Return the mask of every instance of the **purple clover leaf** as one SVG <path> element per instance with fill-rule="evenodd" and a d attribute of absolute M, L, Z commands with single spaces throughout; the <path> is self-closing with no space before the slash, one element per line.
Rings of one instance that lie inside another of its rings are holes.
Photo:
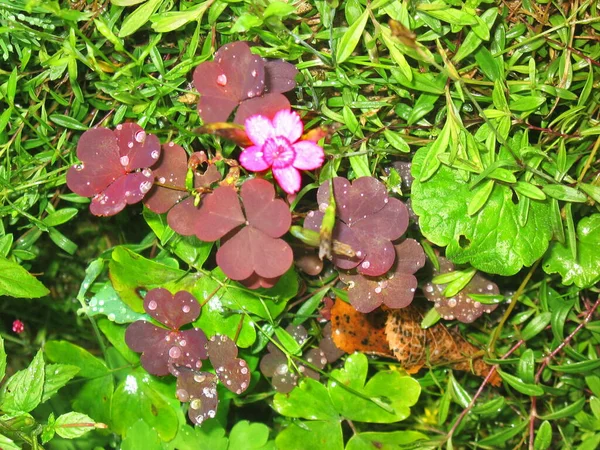
<path fill-rule="evenodd" d="M 237 106 L 234 123 L 243 124 L 246 118 L 258 113 L 271 117 L 277 111 L 290 108 L 290 103 L 282 93 L 295 88 L 294 78 L 298 71 L 293 65 L 283 61 L 267 61 L 251 52 L 247 43 L 239 41 L 224 45 L 214 54 L 214 60 L 201 63 L 194 71 L 194 85 L 201 95 L 198 105 L 198 111 L 200 116 L 205 123 L 216 122 L 225 122 Z"/>
<path fill-rule="evenodd" d="M 291 215 L 289 209 L 283 200 L 275 198 L 275 190 L 268 181 L 261 179 L 250 179 L 242 185 L 240 195 L 244 211 L 234 187 L 221 186 L 203 198 L 194 227 L 195 234 L 199 239 L 209 242 L 221 239 L 221 245 L 216 255 L 217 264 L 228 277 L 252 287 L 256 286 L 271 287 L 276 279 L 285 273 L 292 265 L 293 255 L 291 248 L 286 242 L 279 238 L 288 231 L 291 224 Z"/>
<path fill-rule="evenodd" d="M 273 343 L 269 343 L 267 347 L 268 353 L 260 360 L 260 371 L 266 377 L 270 378 L 274 389 L 280 393 L 288 393 L 292 391 L 297 384 L 299 375 L 289 367 L 286 355 Z M 328 361 L 324 351 L 320 348 L 307 349 L 302 358 L 308 363 L 315 367 L 322 369 Z M 294 339 L 300 345 L 304 344 L 308 337 L 306 329 L 301 325 L 290 325 L 285 329 Z M 300 363 L 297 370 L 303 375 L 318 380 L 319 378 L 319 373 Z M 275 342 L 279 342 L 276 337 Z"/>
<path fill-rule="evenodd" d="M 193 423 L 200 426 L 206 419 L 215 418 L 219 402 L 217 390 L 217 378 L 213 373 L 205 372 L 182 371 L 177 379 L 176 396 L 180 402 L 189 402 L 188 416 Z"/>
<path fill-rule="evenodd" d="M 251 374 L 247 364 L 243 359 L 237 358 L 238 352 L 236 344 L 228 337 L 224 335 L 216 335 L 208 343 L 208 355 L 219 379 L 227 389 L 239 395 L 248 388 L 250 380 Z"/>
<path fill-rule="evenodd" d="M 356 310 L 362 313 L 369 313 L 383 304 L 392 309 L 404 308 L 411 304 L 417 285 L 417 280 L 413 274 L 425 265 L 425 255 L 421 246 L 416 240 L 408 239 L 395 246 L 396 260 L 391 270 L 383 276 L 373 277 L 358 274 L 340 273 L 340 279 L 348 285 L 349 301 Z"/>
<path fill-rule="evenodd" d="M 354 180 L 352 184 L 345 178 L 337 177 L 333 179 L 334 196 L 336 201 L 336 224 L 333 231 L 333 238 L 350 246 L 357 255 L 352 258 L 340 255 L 333 255 L 333 262 L 337 267 L 347 270 L 357 267 L 358 272 L 363 275 L 375 277 L 385 274 L 392 266 L 396 257 L 392 241 L 401 237 L 408 227 L 408 209 L 399 199 L 390 198 L 384 185 L 374 177 L 362 177 Z M 304 227 L 318 232 L 329 200 L 329 181 L 322 183 L 317 193 L 319 210 L 310 212 L 305 219 Z"/>
<path fill-rule="evenodd" d="M 149 167 L 156 163 L 160 156 L 161 149 L 158 137 L 146 133 L 139 125 L 131 123 L 116 126 L 115 131 L 100 127 L 88 130 L 80 137 L 77 148 L 77 155 L 81 162 L 69 168 L 66 177 L 68 187 L 74 192 L 85 197 L 93 197 L 89 208 L 93 215 L 110 216 L 119 213 L 126 205 L 139 202 L 152 187 L 154 179 L 153 174 Z"/>
<path fill-rule="evenodd" d="M 245 132 L 254 145 L 246 148 L 240 155 L 240 163 L 245 169 L 256 172 L 261 172 L 271 168 L 276 181 L 286 193 L 293 194 L 299 191 L 301 186 L 301 176 L 299 170 L 313 170 L 322 166 L 324 159 L 324 150 L 311 140 L 299 140 L 303 133 L 303 124 L 298 114 L 287 109 L 276 112 L 273 121 L 263 115 L 254 115 L 245 120 Z"/>
<path fill-rule="evenodd" d="M 208 357 L 207 350 L 207 339 L 203 331 L 197 328 L 181 331 L 181 327 L 196 320 L 200 313 L 200 306 L 196 298 L 186 291 L 179 291 L 173 296 L 168 290 L 161 288 L 149 290 L 144 300 L 144 309 L 149 315 L 167 328 L 156 326 L 146 321 L 138 321 L 131 324 L 126 331 L 125 338 L 126 343 L 133 351 L 142 352 L 141 361 L 142 366 L 151 374 L 161 376 L 171 373 L 176 376 L 180 375 L 179 368 L 184 367 L 196 370 L 202 368 L 202 361 Z"/>
<path fill-rule="evenodd" d="M 442 318 L 449 320 L 457 320 L 464 323 L 472 323 L 484 313 L 490 313 L 497 308 L 498 304 L 484 304 L 471 298 L 469 294 L 498 295 L 499 293 L 498 285 L 488 280 L 478 273 L 476 273 L 466 287 L 457 294 L 448 298 L 443 293 L 447 284 L 435 284 L 431 282 L 427 283 L 423 288 L 425 296 L 428 300 L 434 302 L 435 308 Z M 434 271 L 434 275 L 450 272 L 454 271 L 454 265 L 447 259 L 439 256 L 440 271 Z"/>
<path fill-rule="evenodd" d="M 161 214 L 168 211 L 167 220 L 170 227 L 181 235 L 188 236 L 194 234 L 194 224 L 197 219 L 198 209 L 195 205 L 195 197 L 186 188 L 185 183 L 188 167 L 191 167 L 194 172 L 194 188 L 198 191 L 207 190 L 213 184 L 221 179 L 221 175 L 215 165 L 209 163 L 204 173 L 198 172 L 197 167 L 208 162 L 205 152 L 197 152 L 191 155 L 189 159 L 184 149 L 178 145 L 171 142 L 163 147 L 163 152 L 154 170 L 155 177 L 157 182 L 149 193 L 144 202 L 147 207 L 154 212 Z"/>

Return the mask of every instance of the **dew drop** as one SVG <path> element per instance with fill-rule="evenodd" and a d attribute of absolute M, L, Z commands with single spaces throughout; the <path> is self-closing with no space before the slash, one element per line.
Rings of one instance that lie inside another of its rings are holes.
<path fill-rule="evenodd" d="M 166 181 L 165 177 L 160 177 L 158 181 L 162 184 L 164 184 Z"/>
<path fill-rule="evenodd" d="M 389 199 L 387 198 L 386 199 L 385 197 L 384 202 L 386 205 L 389 201 Z"/>
<path fill-rule="evenodd" d="M 447 303 L 449 307 L 453 308 L 454 307 L 457 305 L 457 301 L 456 298 L 450 298 Z"/>
<path fill-rule="evenodd" d="M 179 389 L 176 391 L 176 395 L 180 402 L 185 402 L 189 401 L 189 393 L 184 389 Z"/>
<path fill-rule="evenodd" d="M 176 346 L 174 346 L 170 348 L 168 353 L 170 358 L 176 359 L 180 357 L 182 352 L 180 348 Z"/>
<path fill-rule="evenodd" d="M 179 343 L 180 346 L 185 347 L 187 345 L 187 341 L 185 340 L 180 340 Z"/>
<path fill-rule="evenodd" d="M 202 402 L 200 399 L 194 399 L 190 404 L 191 408 L 196 410 L 201 408 Z M 198 420 L 202 419 L 200 418 L 202 417 L 198 417 Z"/>
<path fill-rule="evenodd" d="M 116 126 L 117 131 L 118 130 L 121 130 L 123 126 L 121 125 L 123 124 L 120 124 Z"/>
<path fill-rule="evenodd" d="M 141 143 L 145 140 L 146 136 L 146 134 L 144 130 L 140 131 L 135 134 L 135 140 L 140 143 Z"/>
<path fill-rule="evenodd" d="M 129 158 L 126 154 L 125 156 L 120 157 L 120 162 L 122 166 L 126 166 L 129 165 Z"/>
<path fill-rule="evenodd" d="M 377 292 L 377 294 L 381 293 L 382 289 L 382 288 L 378 286 L 378 288 L 377 286 L 374 290 L 376 294 Z"/>
<path fill-rule="evenodd" d="M 150 169 L 146 168 L 142 170 L 142 174 L 146 177 L 148 178 L 151 177 L 152 173 L 152 171 Z"/>
<path fill-rule="evenodd" d="M 182 308 L 182 310 L 184 313 L 188 313 L 190 310 L 191 309 L 189 305 L 185 305 Z"/>
<path fill-rule="evenodd" d="M 481 303 L 477 301 L 477 303 L 476 301 L 473 305 L 474 307 L 479 309 L 481 307 Z"/>
<path fill-rule="evenodd" d="M 114 313 L 109 313 L 111 314 L 108 314 L 107 318 L 111 321 L 115 321 L 116 317 Z"/>
<path fill-rule="evenodd" d="M 127 148 L 133 148 L 134 144 L 133 142 L 128 142 L 127 146 L 129 147 Z"/>
<path fill-rule="evenodd" d="M 196 374 L 195 376 L 194 374 L 194 381 L 198 383 L 201 383 L 205 381 L 206 377 L 203 375 Z"/>
<path fill-rule="evenodd" d="M 275 371 L 276 374 L 281 375 L 288 373 L 288 368 L 286 364 L 280 364 Z"/>
<path fill-rule="evenodd" d="M 207 413 L 207 414 L 209 418 L 213 418 L 217 415 L 216 414 L 215 410 L 209 410 Z"/>
<path fill-rule="evenodd" d="M 357 251 L 356 253 L 356 257 L 361 258 L 363 256 L 361 251 Z"/>
<path fill-rule="evenodd" d="M 240 372 L 245 375 L 246 374 L 248 373 L 248 369 L 244 367 L 244 368 L 241 369 Z"/>
<path fill-rule="evenodd" d="M 252 77 L 256 77 L 257 75 L 257 71 L 255 70 L 254 69 L 251 73 Z"/>
<path fill-rule="evenodd" d="M 148 181 L 145 181 L 140 184 L 140 192 L 143 194 L 147 193 L 151 188 L 152 186 L 152 182 Z"/>
<path fill-rule="evenodd" d="M 149 310 L 153 311 L 157 309 L 157 302 L 153 300 L 149 302 L 147 307 L 148 307 Z"/>
<path fill-rule="evenodd" d="M 157 159 L 159 158 L 159 151 L 157 150 L 155 150 L 151 152 L 151 157 L 156 160 Z"/>
<path fill-rule="evenodd" d="M 370 266 L 370 262 L 368 261 L 364 261 L 361 265 L 362 268 L 364 269 L 368 269 Z"/>
<path fill-rule="evenodd" d="M 433 285 L 429 284 L 427 286 L 426 284 L 425 291 L 430 293 L 434 291 Z"/>
<path fill-rule="evenodd" d="M 84 165 L 83 163 L 79 163 L 81 164 L 76 164 L 72 167 L 76 170 L 79 171 L 83 170 L 85 166 Z"/>
<path fill-rule="evenodd" d="M 220 74 L 217 78 L 217 84 L 221 86 L 225 86 L 227 83 L 227 76 L 224 74 Z"/>

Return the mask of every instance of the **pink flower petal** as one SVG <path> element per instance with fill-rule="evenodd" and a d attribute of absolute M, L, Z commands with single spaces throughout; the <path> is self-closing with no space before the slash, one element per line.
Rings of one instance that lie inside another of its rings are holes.
<path fill-rule="evenodd" d="M 255 145 L 262 146 L 266 140 L 274 135 L 273 125 L 269 119 L 261 115 L 254 115 L 245 120 L 245 130 L 248 137 Z"/>
<path fill-rule="evenodd" d="M 270 165 L 264 159 L 262 150 L 262 146 L 252 146 L 243 150 L 241 154 L 239 159 L 242 166 L 247 170 L 258 172 L 268 169 Z"/>
<path fill-rule="evenodd" d="M 313 170 L 322 166 L 324 159 L 324 153 L 323 148 L 311 141 L 299 141 L 292 145 L 296 153 L 296 157 L 293 166 L 301 170 Z"/>
<path fill-rule="evenodd" d="M 303 131 L 303 124 L 299 115 L 295 112 L 288 110 L 282 110 L 276 113 L 273 119 L 274 135 L 277 136 L 282 136 L 288 139 L 292 143 L 296 142 L 302 135 Z"/>
<path fill-rule="evenodd" d="M 301 186 L 301 178 L 300 174 L 296 168 L 292 167 L 287 167 L 285 168 L 273 168 L 273 174 L 278 183 L 285 192 L 289 194 L 293 194 L 299 191 Z"/>

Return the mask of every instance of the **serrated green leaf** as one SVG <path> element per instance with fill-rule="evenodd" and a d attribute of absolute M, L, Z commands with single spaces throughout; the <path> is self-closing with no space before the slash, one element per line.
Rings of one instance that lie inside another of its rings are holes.
<path fill-rule="evenodd" d="M 94 429 L 95 422 L 88 416 L 84 414 L 76 412 L 71 412 L 62 415 L 57 418 L 54 425 L 56 433 L 60 436 L 67 439 L 73 439 L 83 435 Z"/>
<path fill-rule="evenodd" d="M 0 394 L 0 409 L 5 412 L 12 413 L 30 412 L 40 404 L 42 397 L 44 383 L 45 365 L 42 350 L 39 350 L 30 364 L 27 368 L 17 372 L 8 379 Z"/>
<path fill-rule="evenodd" d="M 522 267 L 531 265 L 545 253 L 552 234 L 552 227 L 549 217 L 549 205 L 544 202 L 532 202 L 525 227 L 519 224 L 519 207 L 512 202 L 513 191 L 510 187 L 496 184 L 487 202 L 477 215 L 470 217 L 467 213 L 468 204 L 473 195 L 468 183 L 464 181 L 456 170 L 443 166 L 426 182 L 420 181 L 418 177 L 422 172 L 427 148 L 422 148 L 414 155 L 412 172 L 416 179 L 412 186 L 411 198 L 413 210 L 419 217 L 419 225 L 424 236 L 437 245 L 447 246 L 446 256 L 454 262 L 460 264 L 468 263 L 482 271 L 504 275 L 512 275 L 518 272 Z"/>
<path fill-rule="evenodd" d="M 72 365 L 78 367 L 80 371 L 78 375 L 85 378 L 93 378 L 102 376 L 108 374 L 108 369 L 103 361 L 93 355 L 81 347 L 66 341 L 53 341 L 46 342 L 45 347 L 45 352 L 49 360 L 60 363 Z"/>
<path fill-rule="evenodd" d="M 597 283 L 600 279 L 600 254 L 597 250 L 600 245 L 600 214 L 594 214 L 580 220 L 577 226 L 577 257 L 574 258 L 570 248 L 563 244 L 557 242 L 553 243 L 544 261 L 543 266 L 545 272 L 549 274 L 556 273 L 561 273 L 563 284 L 568 285 L 574 284 L 581 288 L 587 288 Z"/>
<path fill-rule="evenodd" d="M 45 402 L 58 392 L 59 389 L 66 385 L 68 381 L 72 379 L 80 370 L 80 368 L 75 366 L 63 364 L 49 364 L 45 366 L 45 371 L 43 389 L 41 403 Z"/>

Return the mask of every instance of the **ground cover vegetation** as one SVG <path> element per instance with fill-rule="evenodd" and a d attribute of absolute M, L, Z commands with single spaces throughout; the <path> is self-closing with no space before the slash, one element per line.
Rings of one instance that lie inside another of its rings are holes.
<path fill-rule="evenodd" d="M 0 293 L 2 300 L 0 359 L 0 448 L 5 449 L 348 449 L 594 449 L 600 447 L 600 299 L 600 218 L 599 15 L 597 2 L 324 0 L 294 1 L 209 0 L 200 2 L 152 0 L 74 1 L 0 0 Z"/>

